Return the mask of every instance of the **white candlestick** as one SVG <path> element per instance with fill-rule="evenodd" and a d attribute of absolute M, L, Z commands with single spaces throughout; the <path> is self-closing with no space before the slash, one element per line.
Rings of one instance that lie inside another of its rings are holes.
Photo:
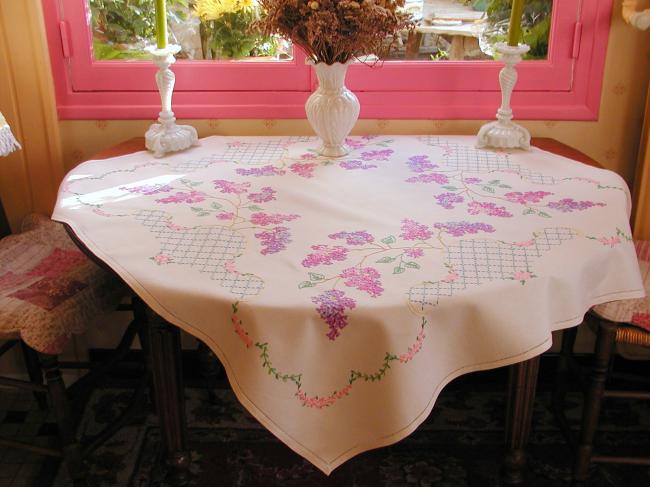
<path fill-rule="evenodd" d="M 145 134 L 146 146 L 150 151 L 154 152 L 154 157 L 159 158 L 170 152 L 180 151 L 198 144 L 198 135 L 195 128 L 187 125 L 177 125 L 175 116 L 172 110 L 172 98 L 175 81 L 175 76 L 170 67 L 175 61 L 174 55 L 180 51 L 180 46 L 170 45 L 163 49 L 151 49 L 153 58 L 159 69 L 155 76 L 161 98 L 162 110 L 159 115 L 158 124 L 153 124 Z"/>
<path fill-rule="evenodd" d="M 483 125 L 479 132 L 476 147 L 481 148 L 487 147 L 502 148 L 518 148 L 529 150 L 531 136 L 526 128 L 512 122 L 513 114 L 510 104 L 511 96 L 518 77 L 515 67 L 522 59 L 522 55 L 530 49 L 527 45 L 510 46 L 504 43 L 498 43 L 495 48 L 501 55 L 505 66 L 500 72 L 499 77 L 502 94 L 502 103 L 496 115 L 497 121 Z"/>

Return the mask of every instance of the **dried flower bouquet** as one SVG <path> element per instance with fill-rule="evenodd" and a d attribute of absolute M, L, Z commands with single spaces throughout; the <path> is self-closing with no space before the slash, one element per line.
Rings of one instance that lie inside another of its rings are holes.
<path fill-rule="evenodd" d="M 373 54 L 381 58 L 396 41 L 401 31 L 413 28 L 414 25 L 409 14 L 399 9 L 405 4 L 403 0 L 258 0 L 265 14 L 257 26 L 267 35 L 278 34 L 288 39 L 305 50 L 314 62 L 321 62 L 331 65 L 337 62 L 345 63 L 356 57 Z"/>

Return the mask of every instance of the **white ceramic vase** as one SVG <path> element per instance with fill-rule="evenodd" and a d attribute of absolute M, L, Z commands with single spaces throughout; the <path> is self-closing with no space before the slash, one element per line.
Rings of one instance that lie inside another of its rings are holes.
<path fill-rule="evenodd" d="M 352 61 L 343 64 L 337 63 L 330 65 L 321 62 L 317 63 L 310 62 L 314 67 L 320 85 L 311 95 L 307 101 L 305 107 L 308 120 L 314 130 L 321 140 L 323 145 L 318 149 L 320 154 L 327 157 L 338 157 L 346 155 L 348 151 L 344 143 L 346 138 L 352 129 L 359 116 L 360 106 L 358 99 L 345 85 L 345 79 L 348 67 Z"/>

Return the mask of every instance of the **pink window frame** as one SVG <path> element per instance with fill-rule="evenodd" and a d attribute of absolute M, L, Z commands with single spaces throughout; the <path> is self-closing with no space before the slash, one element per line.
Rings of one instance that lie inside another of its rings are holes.
<path fill-rule="evenodd" d="M 613 0 L 554 0 L 553 17 L 548 60 L 523 62 L 518 68 L 519 80 L 513 98 L 513 105 L 519 119 L 597 120 Z M 92 58 L 87 0 L 42 0 L 56 92 L 59 117 L 63 119 L 154 119 L 159 110 L 159 99 L 153 79 L 154 69 L 149 62 L 97 62 Z M 361 100 L 361 118 L 397 119 L 491 119 L 500 101 L 498 75 L 501 65 L 495 61 L 443 62 L 389 61 L 373 67 L 354 65 L 349 69 L 347 84 Z M 178 78 L 173 102 L 176 115 L 181 118 L 304 118 L 304 104 L 316 82 L 313 72 L 305 63 L 305 55 L 297 48 L 293 61 L 277 62 L 225 62 L 178 61 L 173 68 Z"/>

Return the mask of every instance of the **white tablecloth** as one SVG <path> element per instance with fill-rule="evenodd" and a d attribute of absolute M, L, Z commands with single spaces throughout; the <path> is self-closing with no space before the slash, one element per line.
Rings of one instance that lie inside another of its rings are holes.
<path fill-rule="evenodd" d="M 202 140 L 199 147 L 158 160 L 146 151 L 108 160 L 85 162 L 69 173 L 60 189 L 54 218 L 71 226 L 86 246 L 109 265 L 160 315 L 208 344 L 223 362 L 236 395 L 254 416 L 285 443 L 327 473 L 357 453 L 400 440 L 414 430 L 429 414 L 441 389 L 455 377 L 471 371 L 507 365 L 537 356 L 551 345 L 551 331 L 577 325 L 592 304 L 644 295 L 628 223 L 630 196 L 624 181 L 617 175 L 538 150 L 508 153 L 474 149 L 474 137 L 351 137 L 351 154 L 341 159 L 327 160 L 316 156 L 317 140 L 305 137 L 213 137 Z"/>

